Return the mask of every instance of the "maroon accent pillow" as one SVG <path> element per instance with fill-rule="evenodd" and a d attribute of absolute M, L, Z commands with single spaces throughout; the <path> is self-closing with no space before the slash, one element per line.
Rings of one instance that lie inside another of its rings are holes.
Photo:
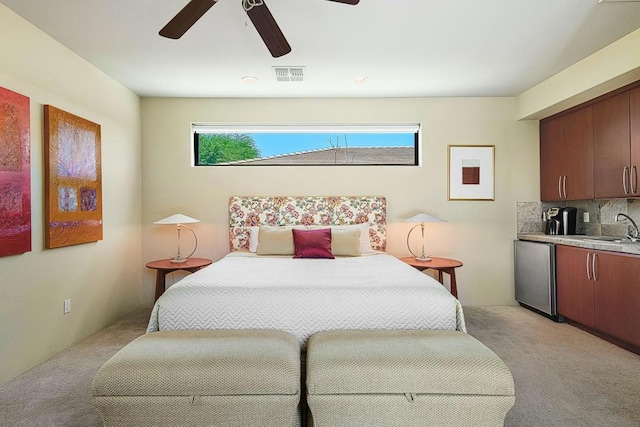
<path fill-rule="evenodd" d="M 331 229 L 327 228 L 325 229 L 304 230 L 292 229 L 295 250 L 294 254 L 294 258 L 319 258 L 334 259 L 331 247 Z"/>

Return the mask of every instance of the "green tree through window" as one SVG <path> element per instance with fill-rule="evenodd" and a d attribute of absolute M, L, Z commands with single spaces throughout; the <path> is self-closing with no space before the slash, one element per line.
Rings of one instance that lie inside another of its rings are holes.
<path fill-rule="evenodd" d="M 200 165 L 212 165 L 217 164 L 257 158 L 261 156 L 260 152 L 253 138 L 247 134 L 199 134 L 199 142 L 198 159 Z"/>

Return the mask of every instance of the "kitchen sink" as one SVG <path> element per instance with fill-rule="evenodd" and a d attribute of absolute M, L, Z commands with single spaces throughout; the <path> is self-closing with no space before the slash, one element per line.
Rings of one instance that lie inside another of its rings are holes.
<path fill-rule="evenodd" d="M 622 243 L 632 243 L 632 239 L 615 236 L 581 236 L 575 235 L 577 236 L 572 236 L 580 239 L 585 241 L 596 242 L 601 242 Z"/>

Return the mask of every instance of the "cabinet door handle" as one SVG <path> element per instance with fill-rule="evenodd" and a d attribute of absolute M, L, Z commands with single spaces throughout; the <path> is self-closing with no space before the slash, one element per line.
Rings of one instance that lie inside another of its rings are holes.
<path fill-rule="evenodd" d="M 630 184 L 631 188 L 631 193 L 634 194 L 637 192 L 637 169 L 635 165 L 631 168 Z"/>
<path fill-rule="evenodd" d="M 598 281 L 597 270 L 597 254 L 594 253 L 592 259 L 592 270 L 593 282 Z"/>
<path fill-rule="evenodd" d="M 558 193 L 560 198 L 563 198 L 562 189 L 562 182 L 563 176 L 561 175 L 558 180 Z"/>
<path fill-rule="evenodd" d="M 591 274 L 590 273 L 590 268 L 589 268 L 591 263 L 590 262 L 591 253 L 587 253 L 586 258 L 586 272 L 588 280 L 592 280 Z"/>
<path fill-rule="evenodd" d="M 567 198 L 566 185 L 567 176 L 565 174 L 563 177 L 563 198 Z"/>
<path fill-rule="evenodd" d="M 624 193 L 627 194 L 629 194 L 627 183 L 627 180 L 629 168 L 626 165 L 623 169 L 623 172 L 622 177 Z"/>

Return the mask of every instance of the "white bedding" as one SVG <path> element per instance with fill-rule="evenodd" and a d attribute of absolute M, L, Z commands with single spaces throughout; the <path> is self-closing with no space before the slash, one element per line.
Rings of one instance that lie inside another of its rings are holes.
<path fill-rule="evenodd" d="M 296 335 L 304 347 L 308 338 L 315 332 L 333 329 L 442 329 L 466 331 L 461 304 L 439 282 L 389 255 L 385 254 L 348 258 L 324 259 L 293 259 L 289 257 L 266 257 L 236 252 L 172 285 L 158 300 L 153 309 L 147 331 L 186 329 L 233 329 L 260 328 L 284 330 Z"/>

